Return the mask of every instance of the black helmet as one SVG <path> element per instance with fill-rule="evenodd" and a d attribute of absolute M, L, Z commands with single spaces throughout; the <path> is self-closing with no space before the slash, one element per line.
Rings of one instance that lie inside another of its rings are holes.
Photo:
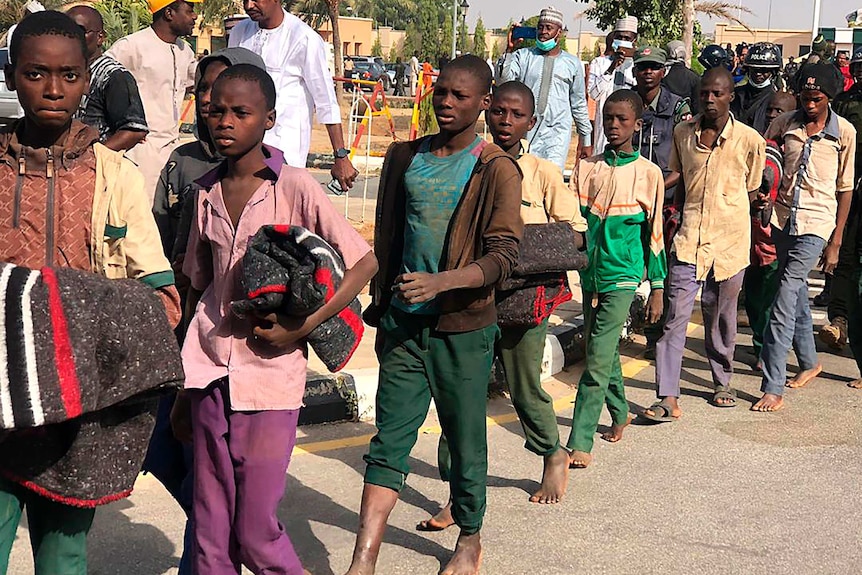
<path fill-rule="evenodd" d="M 698 58 L 698 62 L 707 70 L 716 67 L 723 66 L 729 69 L 732 67 L 732 58 L 730 58 L 726 50 L 720 46 L 715 44 L 710 44 L 703 48 Z"/>
<path fill-rule="evenodd" d="M 858 48 L 853 52 L 851 60 L 850 59 L 850 64 L 855 64 L 862 63 L 862 48 Z"/>
<path fill-rule="evenodd" d="M 743 63 L 745 66 L 752 67 L 776 70 L 780 70 L 782 62 L 782 56 L 780 48 L 775 44 L 767 42 L 759 42 L 750 47 Z"/>

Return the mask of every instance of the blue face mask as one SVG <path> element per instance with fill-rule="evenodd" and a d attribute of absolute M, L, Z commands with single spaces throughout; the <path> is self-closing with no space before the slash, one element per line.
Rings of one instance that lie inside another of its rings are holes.
<path fill-rule="evenodd" d="M 546 52 L 550 51 L 550 50 L 554 49 L 557 44 L 557 38 L 553 38 L 548 40 L 544 41 L 537 39 L 536 43 L 536 47 L 540 50 Z"/>

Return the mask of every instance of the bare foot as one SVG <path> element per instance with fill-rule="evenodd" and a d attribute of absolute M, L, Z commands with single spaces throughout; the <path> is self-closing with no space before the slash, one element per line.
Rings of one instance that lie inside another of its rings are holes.
<path fill-rule="evenodd" d="M 615 443 L 621 440 L 623 436 L 624 429 L 631 424 L 633 417 L 630 413 L 628 415 L 625 423 L 621 425 L 613 424 L 608 432 L 602 434 L 600 437 L 604 440 L 611 443 Z"/>
<path fill-rule="evenodd" d="M 765 412 L 772 412 L 780 410 L 784 407 L 783 397 L 779 395 L 766 393 L 761 399 L 750 408 L 752 411 Z"/>
<path fill-rule="evenodd" d="M 591 463 L 593 458 L 591 454 L 581 451 L 572 451 L 569 456 L 569 467 L 576 469 L 583 469 L 588 467 Z"/>
<path fill-rule="evenodd" d="M 561 501 L 566 491 L 568 478 L 569 466 L 569 454 L 562 448 L 558 448 L 555 452 L 549 455 L 544 458 L 544 467 L 542 481 L 540 489 L 531 496 L 529 501 L 534 503 L 551 504 L 555 504 Z"/>
<path fill-rule="evenodd" d="M 459 537 L 454 554 L 440 575 L 478 575 L 482 560 L 482 549 L 479 533 L 468 535 L 462 533 Z"/>
<path fill-rule="evenodd" d="M 858 379 L 856 380 L 851 382 L 846 385 L 851 388 L 858 389 L 862 389 L 862 379 Z"/>
<path fill-rule="evenodd" d="M 791 388 L 801 388 L 805 386 L 818 376 L 822 370 L 822 365 L 820 364 L 811 369 L 800 372 L 786 383 L 786 387 Z"/>
<path fill-rule="evenodd" d="M 452 504 L 450 500 L 440 511 L 429 519 L 422 521 L 416 525 L 416 531 L 435 532 L 444 530 L 455 524 L 452 514 Z"/>

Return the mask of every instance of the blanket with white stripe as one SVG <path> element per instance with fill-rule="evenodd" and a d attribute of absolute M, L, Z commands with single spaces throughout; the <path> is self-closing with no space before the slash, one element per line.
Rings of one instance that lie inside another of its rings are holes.
<path fill-rule="evenodd" d="M 249 241 L 243 260 L 241 282 L 247 298 L 231 303 L 233 311 L 241 315 L 255 313 L 262 315 L 274 312 L 297 317 L 307 316 L 321 307 L 333 297 L 344 277 L 345 265 L 341 254 L 321 237 L 300 226 L 268 225 L 262 227 Z M 358 346 L 364 331 L 361 315 L 361 303 L 355 298 L 348 306 L 313 330 L 306 339 L 308 343 L 330 371 L 335 372 L 344 366 Z"/>

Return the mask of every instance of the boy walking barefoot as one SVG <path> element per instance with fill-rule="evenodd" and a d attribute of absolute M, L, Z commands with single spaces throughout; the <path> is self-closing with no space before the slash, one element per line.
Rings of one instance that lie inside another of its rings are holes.
<path fill-rule="evenodd" d="M 702 288 L 701 305 L 704 317 L 706 353 L 715 387 L 712 403 L 717 407 L 732 407 L 736 405 L 736 397 L 731 385 L 737 326 L 737 306 L 745 269 L 749 265 L 751 240 L 750 205 L 761 185 L 764 170 L 765 142 L 756 131 L 736 120 L 730 112 L 730 104 L 734 97 L 732 76 L 724 67 L 715 67 L 704 73 L 700 88 L 701 112 L 692 122 L 680 124 L 674 129 L 674 143 L 670 168 L 681 173 L 674 204 L 682 207 L 682 223 L 674 239 L 669 265 L 668 297 L 669 307 L 664 331 L 657 344 L 656 376 L 658 401 L 643 413 L 645 418 L 660 422 L 676 421 L 681 415 L 679 404 L 681 372 L 687 329 L 697 294 Z"/>
<path fill-rule="evenodd" d="M 373 301 L 365 320 L 378 327 L 377 351 L 380 364 L 376 425 L 378 430 L 369 447 L 360 515 L 360 524 L 349 575 L 373 575 L 387 522 L 409 473 L 408 458 L 433 397 L 451 453 L 452 467 L 450 483 L 452 515 L 461 532 L 454 555 L 441 573 L 445 575 L 474 575 L 481 565 L 480 531 L 484 515 L 487 474 L 486 397 L 497 334 L 494 285 L 509 275 L 516 262 L 523 225 L 520 215 L 521 177 L 514 159 L 494 144 L 486 144 L 476 133 L 477 118 L 491 104 L 491 71 L 483 59 L 470 55 L 454 59 L 442 69 L 433 93 L 433 105 L 441 133 L 412 142 L 394 144 L 388 151 L 381 180 L 374 243 L 381 270 L 372 283 Z"/>
<path fill-rule="evenodd" d="M 633 148 L 633 134 L 641 130 L 644 105 L 637 91 L 621 90 L 609 95 L 602 112 L 603 127 L 608 144 L 603 154 L 580 161 L 571 180 L 572 187 L 578 194 L 581 214 L 588 222 L 587 238 L 588 266 L 580 272 L 584 307 L 586 342 L 586 366 L 578 386 L 572 428 L 567 444 L 572 468 L 585 468 L 591 463 L 593 442 L 603 405 L 607 405 L 612 417 L 612 429 L 601 438 L 611 442 L 619 441 L 631 418 L 625 394 L 619 355 L 619 338 L 636 290 L 645 272 L 651 288 L 646 310 L 648 324 L 656 323 L 662 316 L 664 282 L 667 271 L 663 234 L 662 211 L 665 186 L 662 170 Z"/>
<path fill-rule="evenodd" d="M 296 437 L 296 425 L 305 387 L 307 350 L 302 340 L 316 327 L 348 305 L 376 271 L 375 257 L 356 231 L 335 210 L 318 185 L 304 170 L 284 165 L 280 151 L 262 144 L 264 133 L 274 124 L 275 88 L 271 77 L 257 65 L 239 64 L 226 69 L 215 82 L 206 121 L 214 144 L 225 162 L 198 180 L 203 189 L 199 192 L 183 270 L 191 281 L 190 309 L 196 309 L 182 349 L 187 391 L 179 396 L 172 416 L 178 436 L 189 435 L 180 416 L 190 400 L 194 457 L 194 491 L 193 514 L 195 525 L 194 572 L 209 575 L 239 574 L 242 563 L 254 573 L 303 574 L 302 566 L 275 512 L 284 494 L 287 468 Z M 229 303 L 244 298 L 238 276 L 249 238 L 264 224 L 300 225 L 321 236 L 342 254 L 347 270 L 340 287 L 326 304 L 307 317 L 268 316 L 264 320 L 232 316 Z"/>
<path fill-rule="evenodd" d="M 763 368 L 762 398 L 750 408 L 755 411 L 770 412 L 783 408 L 783 387 L 800 388 L 811 382 L 823 370 L 816 353 L 806 277 L 815 265 L 822 267 L 824 273 L 832 274 L 837 264 L 852 198 L 856 144 L 856 131 L 852 124 L 833 111 L 829 103 L 841 90 L 840 79 L 835 77 L 834 67 L 826 62 L 803 67 L 799 72 L 801 109 L 780 116 L 772 122 L 765 136 L 784 144 L 784 174 L 775 204 L 771 222 L 779 261 L 779 286 L 764 335 L 761 359 Z M 797 354 L 800 372 L 787 382 L 787 356 L 792 347 Z"/>
<path fill-rule="evenodd" d="M 541 487 L 529 498 L 532 503 L 557 504 L 566 492 L 570 456 L 561 446 L 553 400 L 544 390 L 541 383 L 541 369 L 548 323 L 546 317 L 539 325 L 532 327 L 502 327 L 497 353 L 503 365 L 512 402 L 519 417 L 526 439 L 525 448 L 545 459 Z M 557 164 L 527 153 L 525 138 L 536 122 L 534 94 L 526 85 L 518 81 L 509 81 L 495 88 L 486 118 L 494 143 L 516 159 L 523 175 L 520 215 L 525 224 L 542 224 L 551 222 L 569 222 L 576 231 L 582 233 L 586 231 L 586 222 L 580 214 L 576 196 L 564 183 Z M 453 525 L 450 501 L 440 512 L 416 526 L 421 531 L 438 531 Z M 441 477 L 450 478 L 449 455 L 446 439 L 441 439 L 438 461 Z"/>
<path fill-rule="evenodd" d="M 63 13 L 47 11 L 29 15 L 19 24 L 12 39 L 5 76 L 10 89 L 15 90 L 25 116 L 0 132 L 0 260 L 31 268 L 62 267 L 91 272 L 114 279 L 134 278 L 154 289 L 164 303 L 173 326 L 179 321 L 179 301 L 168 262 L 162 253 L 141 174 L 129 160 L 99 143 L 99 131 L 72 119 L 89 84 L 84 30 Z M 64 423 L 42 427 L 37 433 L 12 431 L 0 441 L 0 573 L 6 573 L 9 555 L 22 513 L 26 508 L 36 575 L 85 575 L 87 571 L 87 537 L 97 506 L 129 496 L 130 492 L 108 487 L 103 463 L 118 458 L 141 462 L 152 423 L 148 402 L 136 407 L 111 408 Z M 119 441 L 124 446 L 121 455 L 115 450 Z"/>

